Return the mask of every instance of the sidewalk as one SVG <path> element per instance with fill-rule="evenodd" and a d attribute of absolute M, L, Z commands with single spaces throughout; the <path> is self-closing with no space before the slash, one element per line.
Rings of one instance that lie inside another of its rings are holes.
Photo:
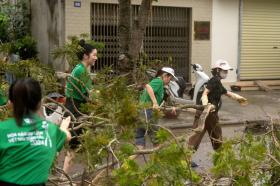
<path fill-rule="evenodd" d="M 243 96 L 248 99 L 249 104 L 245 106 L 242 106 L 237 102 L 231 99 L 226 96 L 222 96 L 222 106 L 219 112 L 220 122 L 221 125 L 228 125 L 241 124 L 248 123 L 246 124 L 255 123 L 262 123 L 270 121 L 270 119 L 280 119 L 280 90 L 275 90 L 270 92 L 258 91 L 242 91 L 237 93 Z M 164 118 L 160 120 L 160 124 L 173 129 L 186 128 L 190 128 L 192 125 L 194 117 L 194 112 L 188 111 L 182 111 L 177 119 L 168 119 Z"/>

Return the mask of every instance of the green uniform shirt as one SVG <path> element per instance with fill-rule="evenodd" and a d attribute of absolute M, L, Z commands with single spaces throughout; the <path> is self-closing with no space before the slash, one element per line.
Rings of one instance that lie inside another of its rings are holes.
<path fill-rule="evenodd" d="M 0 106 L 5 105 L 7 102 L 7 97 L 5 96 L 4 95 L 2 91 L 0 89 Z"/>
<path fill-rule="evenodd" d="M 157 77 L 158 78 L 154 78 L 149 84 L 152 88 L 154 92 L 158 105 L 160 105 L 162 103 L 164 95 L 164 87 L 163 80 L 161 78 Z M 152 101 L 146 89 L 142 92 L 142 93 L 140 97 L 140 102 L 145 103 L 151 103 L 152 105 Z"/>
<path fill-rule="evenodd" d="M 92 87 L 92 81 L 88 72 L 85 66 L 81 63 L 80 63 L 76 65 L 71 74 L 71 76 L 72 76 L 78 79 L 85 84 L 83 86 L 81 83 L 70 77 L 69 78 L 69 79 L 84 95 L 89 96 L 87 95 L 87 91 L 86 89 L 90 90 Z M 66 97 L 71 97 L 78 100 L 83 101 L 84 101 L 84 99 L 80 93 L 75 89 L 71 83 L 67 82 L 66 87 Z"/>
<path fill-rule="evenodd" d="M 33 119 L 29 118 L 24 118 L 23 123 L 21 127 L 17 126 L 15 119 L 11 118 L 0 123 L 0 180 L 3 181 L 21 185 L 45 183 L 48 179 L 49 171 L 57 152 L 61 150 L 64 144 L 67 135 L 54 124 L 43 120 L 36 115 L 35 114 Z"/>

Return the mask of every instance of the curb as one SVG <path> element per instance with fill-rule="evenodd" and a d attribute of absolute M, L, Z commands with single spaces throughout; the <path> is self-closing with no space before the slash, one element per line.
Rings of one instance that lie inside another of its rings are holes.
<path fill-rule="evenodd" d="M 221 126 L 225 126 L 240 125 L 253 125 L 255 124 L 266 125 L 271 121 L 268 119 L 260 119 L 258 120 L 251 120 L 237 121 L 221 122 L 220 123 Z M 172 129 L 185 129 L 192 128 L 192 123 L 188 123 L 190 124 L 176 125 L 163 125 L 166 127 Z"/>

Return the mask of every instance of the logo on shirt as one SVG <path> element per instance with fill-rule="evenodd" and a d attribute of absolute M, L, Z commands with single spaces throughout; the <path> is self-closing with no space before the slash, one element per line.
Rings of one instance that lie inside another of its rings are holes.
<path fill-rule="evenodd" d="M 28 142 L 33 146 L 41 146 L 52 147 L 52 141 L 49 134 L 48 129 L 48 123 L 45 121 L 42 122 L 42 128 L 46 131 L 36 131 L 22 132 L 18 132 L 8 133 L 7 135 L 7 139 L 9 143 Z M 25 122 L 29 124 L 33 121 L 27 121 L 25 118 Z"/>

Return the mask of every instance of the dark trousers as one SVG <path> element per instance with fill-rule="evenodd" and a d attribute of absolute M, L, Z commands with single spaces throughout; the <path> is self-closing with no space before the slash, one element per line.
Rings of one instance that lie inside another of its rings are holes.
<path fill-rule="evenodd" d="M 83 101 L 72 98 L 67 97 L 66 100 L 65 107 L 76 117 L 78 117 L 82 115 L 78 112 L 80 109 L 81 104 L 86 103 L 86 101 Z M 66 115 L 68 116 L 67 113 Z"/>
<path fill-rule="evenodd" d="M 82 104 L 87 102 L 83 101 L 82 101 L 75 99 L 67 97 L 66 100 L 65 107 L 76 117 L 82 116 L 81 115 L 77 110 L 79 110 L 81 105 Z M 79 140 L 78 141 L 78 136 L 80 136 L 83 132 L 83 128 L 80 128 L 76 130 L 75 131 L 71 130 L 70 131 L 72 138 L 69 142 L 69 145 L 71 149 L 75 149 L 81 144 Z M 68 112 L 67 114 L 66 112 L 65 116 L 69 116 Z"/>
<path fill-rule="evenodd" d="M 222 130 L 220 124 L 219 126 L 219 121 L 218 112 L 210 112 L 205 121 L 205 124 L 203 130 L 198 130 L 189 138 L 189 142 L 188 145 L 192 147 L 196 150 L 197 150 L 206 131 L 208 132 L 212 145 L 212 146 L 214 150 L 218 150 L 222 144 Z M 194 121 L 193 126 L 194 129 L 198 127 L 199 121 L 200 116 L 202 112 L 200 111 L 196 111 L 195 117 Z"/>

